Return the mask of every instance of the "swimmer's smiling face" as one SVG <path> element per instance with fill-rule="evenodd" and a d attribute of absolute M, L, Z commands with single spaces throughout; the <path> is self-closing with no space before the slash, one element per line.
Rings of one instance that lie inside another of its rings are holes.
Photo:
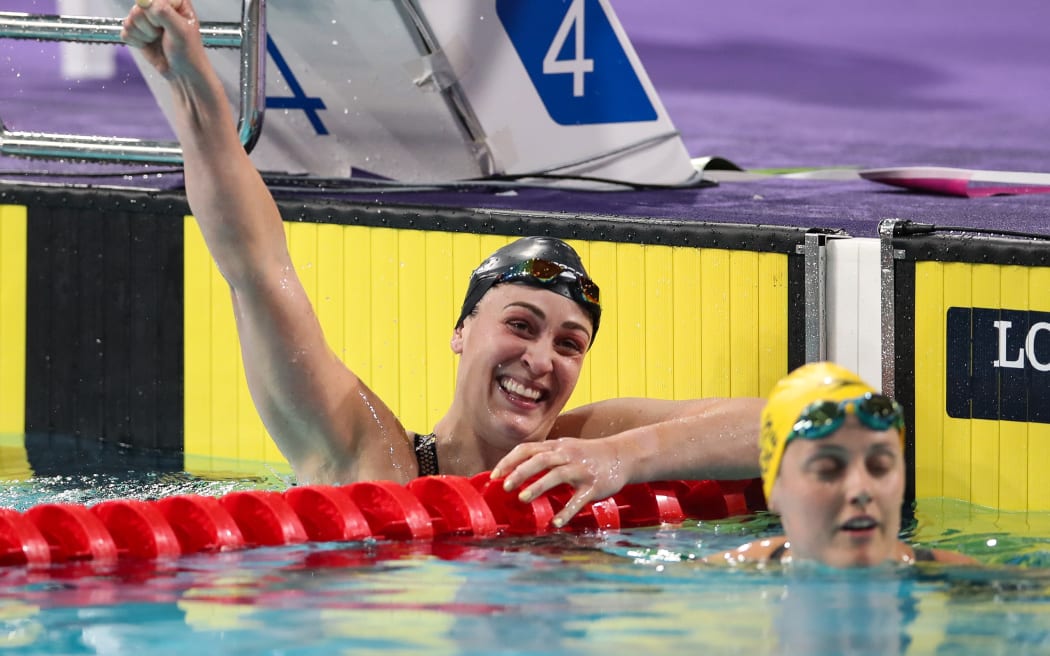
<path fill-rule="evenodd" d="M 508 283 L 492 287 L 476 306 L 475 310 L 453 334 L 452 349 L 461 357 L 457 374 L 456 402 L 469 418 L 472 431 L 496 452 L 504 453 L 520 443 L 545 439 L 575 388 L 594 328 L 590 316 L 575 302 L 555 292 L 523 284 Z"/>
<path fill-rule="evenodd" d="M 834 567 L 850 567 L 876 565 L 895 558 L 898 546 L 905 481 L 904 458 L 899 434 L 895 429 L 876 431 L 862 425 L 851 413 L 841 428 L 827 437 L 816 439 L 794 439 L 787 445 L 770 500 L 770 509 L 780 514 L 793 558 L 818 561 Z"/>

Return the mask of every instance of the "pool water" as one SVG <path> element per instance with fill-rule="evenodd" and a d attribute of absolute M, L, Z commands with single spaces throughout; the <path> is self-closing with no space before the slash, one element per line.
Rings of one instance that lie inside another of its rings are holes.
<path fill-rule="evenodd" d="M 780 529 L 773 517 L 764 516 L 587 534 L 566 533 L 530 538 L 449 539 L 421 542 L 370 540 L 350 543 L 301 545 L 188 556 L 169 562 L 123 560 L 109 567 L 76 562 L 35 571 L 17 567 L 0 569 L 0 650 L 15 654 L 494 654 L 706 653 L 719 654 L 1007 654 L 1050 653 L 1050 532 L 1050 515 L 1000 513 L 954 501 L 920 501 L 905 536 L 914 542 L 964 551 L 986 563 L 980 568 L 953 568 L 931 565 L 850 573 L 811 567 L 730 570 L 703 565 L 697 559 Z M 59 500 L 85 504 L 108 498 L 146 498 L 187 493 L 222 495 L 234 489 L 282 489 L 286 481 L 261 469 L 260 475 L 207 477 L 179 472 L 124 472 L 34 476 L 0 488 L 0 505 L 22 510 L 34 504 Z"/>

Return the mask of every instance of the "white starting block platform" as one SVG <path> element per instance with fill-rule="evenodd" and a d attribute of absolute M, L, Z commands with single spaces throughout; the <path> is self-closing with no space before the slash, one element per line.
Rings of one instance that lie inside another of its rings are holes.
<path fill-rule="evenodd" d="M 268 0 L 265 10 L 267 35 L 266 106 L 263 133 L 251 156 L 263 171 L 345 179 L 357 170 L 404 182 L 446 182 L 493 176 L 581 177 L 613 179 L 638 184 L 678 185 L 694 182 L 697 176 L 686 150 L 608 0 L 400 0 L 317 0 L 306 5 L 288 0 Z M 239 94 L 238 54 L 230 50 L 211 50 L 213 60 L 233 100 Z M 195 0 L 201 22 L 237 20 L 238 5 L 225 0 Z M 141 67 L 162 107 L 168 107 L 166 83 L 145 66 Z"/>

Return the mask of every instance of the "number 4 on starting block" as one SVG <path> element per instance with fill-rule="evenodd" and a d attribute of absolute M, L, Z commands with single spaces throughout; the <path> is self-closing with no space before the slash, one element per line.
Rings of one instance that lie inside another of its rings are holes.
<path fill-rule="evenodd" d="M 555 122 L 562 125 L 574 125 L 649 121 L 657 119 L 657 112 L 623 46 L 618 22 L 611 21 L 602 0 L 496 0 L 497 14 L 547 111 Z"/>

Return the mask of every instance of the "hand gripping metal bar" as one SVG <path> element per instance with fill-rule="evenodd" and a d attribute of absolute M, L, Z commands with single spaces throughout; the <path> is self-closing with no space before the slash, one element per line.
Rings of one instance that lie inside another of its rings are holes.
<path fill-rule="evenodd" d="M 240 49 L 240 107 L 238 119 L 238 132 L 245 149 L 250 152 L 258 139 L 262 128 L 265 102 L 265 61 L 266 51 L 265 0 L 243 0 L 241 23 L 201 23 L 202 42 L 207 47 Z M 144 140 L 132 138 L 8 131 L 0 119 L 0 154 L 24 157 L 131 163 L 183 164 L 181 149 L 177 142 Z M 0 38 L 9 38 L 94 43 L 121 44 L 122 19 L 104 18 L 37 15 L 0 11 Z"/>

